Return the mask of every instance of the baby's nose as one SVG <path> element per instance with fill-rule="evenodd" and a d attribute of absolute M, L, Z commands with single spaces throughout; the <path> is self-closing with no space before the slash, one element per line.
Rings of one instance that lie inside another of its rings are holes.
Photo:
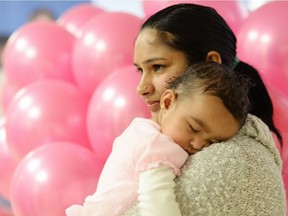
<path fill-rule="evenodd" d="M 197 139 L 198 140 L 194 139 L 196 140 L 191 141 L 190 144 L 192 147 L 194 149 L 198 151 L 200 151 L 203 147 L 207 145 L 207 142 L 205 140 Z"/>

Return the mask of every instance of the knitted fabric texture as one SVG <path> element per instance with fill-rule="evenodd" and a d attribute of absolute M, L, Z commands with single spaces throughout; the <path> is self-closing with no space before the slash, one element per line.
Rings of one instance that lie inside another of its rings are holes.
<path fill-rule="evenodd" d="M 183 216 L 286 216 L 286 207 L 285 192 L 281 174 L 282 168 L 282 164 L 281 159 L 270 132 L 268 128 L 261 120 L 254 116 L 248 115 L 245 124 L 233 138 L 223 142 L 214 144 L 191 156 L 189 158 L 181 170 L 181 175 L 175 179 L 176 183 L 175 194 Z M 124 213 L 123 216 L 137 216 L 141 213 L 136 205 Z"/>

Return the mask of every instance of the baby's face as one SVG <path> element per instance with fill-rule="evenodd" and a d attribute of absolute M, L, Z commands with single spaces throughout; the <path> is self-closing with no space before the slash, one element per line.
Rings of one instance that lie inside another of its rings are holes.
<path fill-rule="evenodd" d="M 227 109 L 220 98 L 218 97 L 206 94 L 196 94 L 188 98 L 188 101 L 186 96 L 180 100 L 171 100 L 171 104 L 166 108 L 162 109 L 159 116 L 159 122 L 162 128 L 162 132 L 170 137 L 185 150 L 190 154 L 192 154 L 213 143 L 224 141 L 234 136 L 240 128 L 240 124 Z"/>

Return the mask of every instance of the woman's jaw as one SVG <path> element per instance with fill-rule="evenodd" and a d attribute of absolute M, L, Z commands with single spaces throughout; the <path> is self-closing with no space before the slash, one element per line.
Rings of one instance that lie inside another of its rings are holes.
<path fill-rule="evenodd" d="M 159 112 L 160 108 L 160 101 L 158 100 L 145 100 L 145 102 L 147 106 L 151 113 L 155 112 Z"/>

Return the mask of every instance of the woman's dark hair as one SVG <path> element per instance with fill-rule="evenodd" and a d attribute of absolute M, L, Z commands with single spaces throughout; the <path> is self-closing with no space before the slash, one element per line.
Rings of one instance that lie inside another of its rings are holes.
<path fill-rule="evenodd" d="M 280 133 L 273 122 L 273 105 L 270 97 L 260 75 L 257 70 L 243 61 L 239 61 L 235 67 L 236 51 L 236 46 L 237 40 L 235 35 L 224 19 L 218 14 L 216 10 L 210 7 L 194 4 L 181 3 L 170 6 L 159 11 L 147 19 L 142 26 L 141 30 L 148 28 L 156 29 L 160 42 L 170 47 L 186 54 L 188 63 L 189 65 L 206 60 L 207 54 L 211 51 L 217 51 L 221 57 L 222 64 L 234 69 L 235 72 L 241 74 L 245 74 L 250 77 L 251 83 L 255 86 L 249 91 L 249 96 L 252 106 L 251 113 L 261 119 L 278 138 L 282 145 L 282 138 Z"/>
<path fill-rule="evenodd" d="M 248 95 L 249 90 L 250 86 L 250 80 L 247 76 L 243 75 L 239 75 L 235 73 L 232 69 L 222 64 L 210 61 L 203 61 L 199 63 L 193 64 L 186 69 L 183 74 L 178 77 L 174 79 L 169 83 L 168 88 L 176 90 L 178 98 L 189 96 L 196 92 L 200 92 L 200 94 L 207 94 L 215 96 L 220 98 L 227 109 L 233 116 L 237 120 L 238 120 L 241 126 L 243 125 L 249 112 L 251 108 L 251 104 Z"/>

